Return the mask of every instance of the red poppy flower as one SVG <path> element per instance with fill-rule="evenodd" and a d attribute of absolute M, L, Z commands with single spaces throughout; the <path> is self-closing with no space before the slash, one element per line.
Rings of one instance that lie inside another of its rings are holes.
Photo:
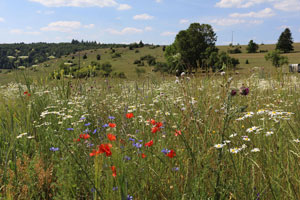
<path fill-rule="evenodd" d="M 90 152 L 90 157 L 97 155 L 97 152 L 94 148 L 94 150 L 92 150 L 91 154 Z"/>
<path fill-rule="evenodd" d="M 99 147 L 99 149 L 97 153 L 106 153 L 106 156 L 111 156 L 112 154 L 112 153 L 110 149 L 112 146 L 111 144 L 101 144 Z"/>
<path fill-rule="evenodd" d="M 116 171 L 116 167 L 115 166 L 111 166 L 112 174 L 113 177 L 116 177 L 117 176 Z"/>
<path fill-rule="evenodd" d="M 90 138 L 90 135 L 88 134 L 81 134 L 78 136 L 82 139 L 86 139 Z"/>
<path fill-rule="evenodd" d="M 161 122 L 157 122 L 156 125 L 156 127 L 160 128 L 161 126 L 162 128 L 163 123 Z"/>
<path fill-rule="evenodd" d="M 134 117 L 133 113 L 127 113 L 126 116 L 128 119 L 133 118 Z"/>
<path fill-rule="evenodd" d="M 154 119 L 151 119 L 150 122 L 152 125 L 155 125 L 156 123 Z"/>
<path fill-rule="evenodd" d="M 158 132 L 160 129 L 159 128 L 155 126 L 156 127 L 152 127 L 151 132 L 154 133 Z"/>
<path fill-rule="evenodd" d="M 26 95 L 29 97 L 32 95 L 29 93 Z"/>
<path fill-rule="evenodd" d="M 149 141 L 149 142 L 145 144 L 145 146 L 150 147 L 153 145 L 153 140 Z"/>
<path fill-rule="evenodd" d="M 28 91 L 26 91 L 25 90 L 24 95 L 27 95 L 28 93 Z"/>
<path fill-rule="evenodd" d="M 109 133 L 107 136 L 110 141 L 115 141 L 116 140 L 116 136 L 112 134 Z"/>
<path fill-rule="evenodd" d="M 174 150 L 169 150 L 171 151 L 167 154 L 165 155 L 171 158 L 174 158 L 172 157 L 176 156 L 176 154 Z"/>
<path fill-rule="evenodd" d="M 145 158 L 147 156 L 143 153 L 141 154 L 142 158 Z"/>
<path fill-rule="evenodd" d="M 116 127 L 116 124 L 114 123 L 109 123 L 109 125 L 108 123 L 109 127 L 114 128 Z"/>
<path fill-rule="evenodd" d="M 175 136 L 181 135 L 182 134 L 180 130 L 175 130 Z"/>

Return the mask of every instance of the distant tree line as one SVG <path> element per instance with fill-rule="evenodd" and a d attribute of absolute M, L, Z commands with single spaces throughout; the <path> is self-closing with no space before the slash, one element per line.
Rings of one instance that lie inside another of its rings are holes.
<path fill-rule="evenodd" d="M 59 58 L 66 55 L 73 54 L 79 51 L 94 49 L 105 48 L 119 48 L 123 47 L 125 48 L 131 46 L 124 44 L 101 44 L 94 41 L 79 41 L 74 39 L 69 43 L 32 43 L 28 44 L 24 43 L 4 44 L 0 44 L 0 69 L 13 69 L 22 66 L 28 67 L 48 60 L 52 58 Z M 142 42 L 138 45 L 142 46 Z"/>

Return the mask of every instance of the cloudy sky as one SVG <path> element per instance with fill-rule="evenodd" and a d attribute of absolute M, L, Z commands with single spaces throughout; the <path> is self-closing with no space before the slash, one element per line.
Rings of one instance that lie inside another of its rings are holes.
<path fill-rule="evenodd" d="M 222 45 L 229 44 L 232 40 L 233 35 L 233 43 L 247 44 L 252 39 L 259 44 L 263 42 L 267 44 L 276 42 L 281 32 L 287 27 L 289 27 L 295 42 L 300 42 L 300 0 L 0 0 L 0 43 L 28 42 L 59 42 L 70 41 L 73 39 L 95 41 L 103 43 L 129 43 L 142 40 L 144 43 L 165 44 L 169 44 L 173 42 L 176 34 L 179 31 L 188 28 L 189 24 L 194 22 L 211 24 L 218 36 L 217 44 Z"/>

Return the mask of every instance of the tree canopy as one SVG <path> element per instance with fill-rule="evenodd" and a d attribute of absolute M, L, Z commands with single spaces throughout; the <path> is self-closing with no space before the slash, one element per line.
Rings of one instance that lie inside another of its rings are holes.
<path fill-rule="evenodd" d="M 256 52 L 258 49 L 259 48 L 258 44 L 257 44 L 252 40 L 250 40 L 247 47 L 247 52 L 250 53 L 256 53 Z"/>
<path fill-rule="evenodd" d="M 204 67 L 204 60 L 208 58 L 209 53 L 206 51 L 217 51 L 215 44 L 217 38 L 214 32 L 212 27 L 208 24 L 204 24 L 200 25 L 199 23 L 192 23 L 187 30 L 183 30 L 179 32 L 176 36 L 174 43 L 170 46 L 166 48 L 165 55 L 166 58 L 169 63 L 172 63 L 173 67 L 179 67 L 190 71 L 199 67 Z"/>
<path fill-rule="evenodd" d="M 291 32 L 289 28 L 286 28 L 281 34 L 276 45 L 276 49 L 285 52 L 283 53 L 287 53 L 290 52 L 294 50 L 293 44 L 293 40 Z"/>

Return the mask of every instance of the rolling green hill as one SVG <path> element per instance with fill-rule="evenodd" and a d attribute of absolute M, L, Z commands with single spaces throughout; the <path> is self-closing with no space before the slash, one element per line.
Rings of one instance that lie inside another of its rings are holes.
<path fill-rule="evenodd" d="M 162 46 L 144 46 L 146 47 L 130 50 L 128 47 L 114 48 L 115 52 L 113 53 L 111 49 L 110 48 L 89 50 L 78 52 L 74 54 L 70 54 L 69 56 L 64 56 L 60 58 L 50 60 L 39 64 L 35 69 L 29 68 L 25 70 L 28 75 L 34 79 L 39 78 L 48 77 L 50 73 L 57 69 L 60 64 L 70 61 L 78 65 L 80 62 L 80 66 L 88 66 L 92 61 L 96 61 L 102 63 L 109 61 L 111 63 L 115 72 L 124 72 L 127 78 L 132 80 L 138 78 L 135 69 L 138 65 L 133 64 L 135 60 L 139 60 L 142 56 L 151 55 L 155 57 L 157 61 L 164 61 Z M 265 57 L 266 52 L 246 54 L 246 49 L 247 45 L 241 45 L 242 53 L 236 54 L 231 54 L 229 55 L 240 60 L 240 64 L 237 69 L 240 74 L 247 73 L 255 67 L 264 67 L 265 72 L 272 72 L 274 69 L 270 62 L 265 61 L 264 55 Z M 8 83 L 15 80 L 16 74 L 20 72 L 10 72 L 7 70 L 2 70 L 0 74 L 0 84 Z M 295 51 L 284 55 L 288 57 L 290 63 L 300 63 L 300 43 L 295 43 L 294 45 Z M 259 50 L 270 51 L 275 49 L 275 44 L 267 45 L 259 45 Z M 145 61 L 145 66 L 141 67 L 146 70 L 146 73 L 155 73 L 151 71 L 154 67 L 150 67 Z M 227 46 L 217 46 L 222 51 L 226 51 L 231 47 Z M 113 54 L 115 53 L 119 53 L 122 57 L 113 58 Z M 101 61 L 97 61 L 97 57 L 98 53 L 101 57 Z M 87 59 L 83 59 L 83 55 L 87 54 Z M 246 60 L 248 60 L 250 64 L 245 64 Z M 287 67 L 285 67 L 283 71 L 287 71 Z"/>

